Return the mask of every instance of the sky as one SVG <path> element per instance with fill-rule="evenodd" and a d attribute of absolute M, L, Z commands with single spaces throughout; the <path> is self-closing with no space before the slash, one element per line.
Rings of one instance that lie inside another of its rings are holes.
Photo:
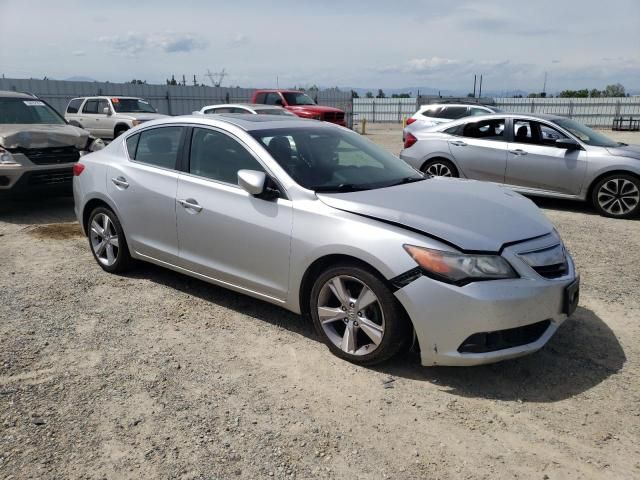
<path fill-rule="evenodd" d="M 207 1 L 185 0 L 125 1 L 63 0 L 0 0 L 0 74 L 14 78 L 53 78 L 86 77 L 101 81 L 127 81 L 134 78 L 161 84 L 173 74 L 208 83 L 205 72 L 227 70 L 222 86 L 263 87 L 285 87 L 318 85 L 323 87 L 402 88 L 422 86 L 462 92 L 473 90 L 473 74 L 483 74 L 484 91 L 542 91 L 546 71 L 548 92 L 582 88 L 603 88 L 608 84 L 621 82 L 628 90 L 640 90 L 640 0 L 505 0 L 386 0 L 349 1 L 261 0 Z"/>

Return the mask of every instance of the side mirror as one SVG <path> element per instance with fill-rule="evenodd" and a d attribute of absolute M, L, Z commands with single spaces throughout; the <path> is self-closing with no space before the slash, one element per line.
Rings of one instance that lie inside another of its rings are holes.
<path fill-rule="evenodd" d="M 251 195 L 256 196 L 260 195 L 265 191 L 266 175 L 264 172 L 243 169 L 238 171 L 238 185 L 241 187 Z"/>
<path fill-rule="evenodd" d="M 578 150 L 582 148 L 578 142 L 572 139 L 566 138 L 563 138 L 555 140 L 555 145 L 557 148 L 561 148 L 569 150 Z"/>
<path fill-rule="evenodd" d="M 106 116 L 110 116 L 112 113 L 110 108 L 108 107 L 104 107 L 103 110 L 103 114 L 108 115 Z"/>
<path fill-rule="evenodd" d="M 263 172 L 252 170 L 243 169 L 238 171 L 238 185 L 251 195 L 264 200 L 272 200 L 280 197 L 281 194 L 277 187 L 275 187 L 274 182 Z"/>

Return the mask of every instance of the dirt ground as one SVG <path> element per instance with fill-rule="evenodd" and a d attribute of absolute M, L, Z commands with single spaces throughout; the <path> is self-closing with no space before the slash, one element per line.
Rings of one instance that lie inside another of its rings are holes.
<path fill-rule="evenodd" d="M 274 306 L 146 264 L 123 276 L 108 275 L 96 265 L 74 219 L 70 198 L 19 203 L 0 202 L 0 478 L 90 479 L 133 478 L 227 479 L 231 478 L 488 479 L 640 479 L 640 220 L 623 221 L 600 218 L 588 206 L 569 202 L 535 200 L 555 224 L 575 258 L 582 277 L 581 306 L 543 350 L 529 357 L 488 366 L 469 368 L 421 368 L 415 355 L 408 354 L 380 368 L 361 368 L 337 359 L 319 342 L 309 322 Z M 370 138 L 397 153 L 400 147 L 400 128 L 370 128 Z"/>

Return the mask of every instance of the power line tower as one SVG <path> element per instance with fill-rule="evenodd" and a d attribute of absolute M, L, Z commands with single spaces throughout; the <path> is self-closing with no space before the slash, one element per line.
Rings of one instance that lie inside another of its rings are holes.
<path fill-rule="evenodd" d="M 205 75 L 210 81 L 214 87 L 220 87 L 224 77 L 228 75 L 224 67 L 220 72 L 212 72 L 208 69 L 206 74 Z"/>

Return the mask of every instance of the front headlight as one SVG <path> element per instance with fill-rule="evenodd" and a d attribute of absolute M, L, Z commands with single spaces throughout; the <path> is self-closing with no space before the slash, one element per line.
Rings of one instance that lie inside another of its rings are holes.
<path fill-rule="evenodd" d="M 0 165 L 9 165 L 11 166 L 20 165 L 17 161 L 16 162 L 10 152 L 1 147 L 0 148 Z"/>
<path fill-rule="evenodd" d="M 510 265 L 503 257 L 496 255 L 481 255 L 456 253 L 408 245 L 404 245 L 404 249 L 416 262 L 427 276 L 449 283 L 464 285 L 476 281 L 515 278 L 519 277 Z"/>

